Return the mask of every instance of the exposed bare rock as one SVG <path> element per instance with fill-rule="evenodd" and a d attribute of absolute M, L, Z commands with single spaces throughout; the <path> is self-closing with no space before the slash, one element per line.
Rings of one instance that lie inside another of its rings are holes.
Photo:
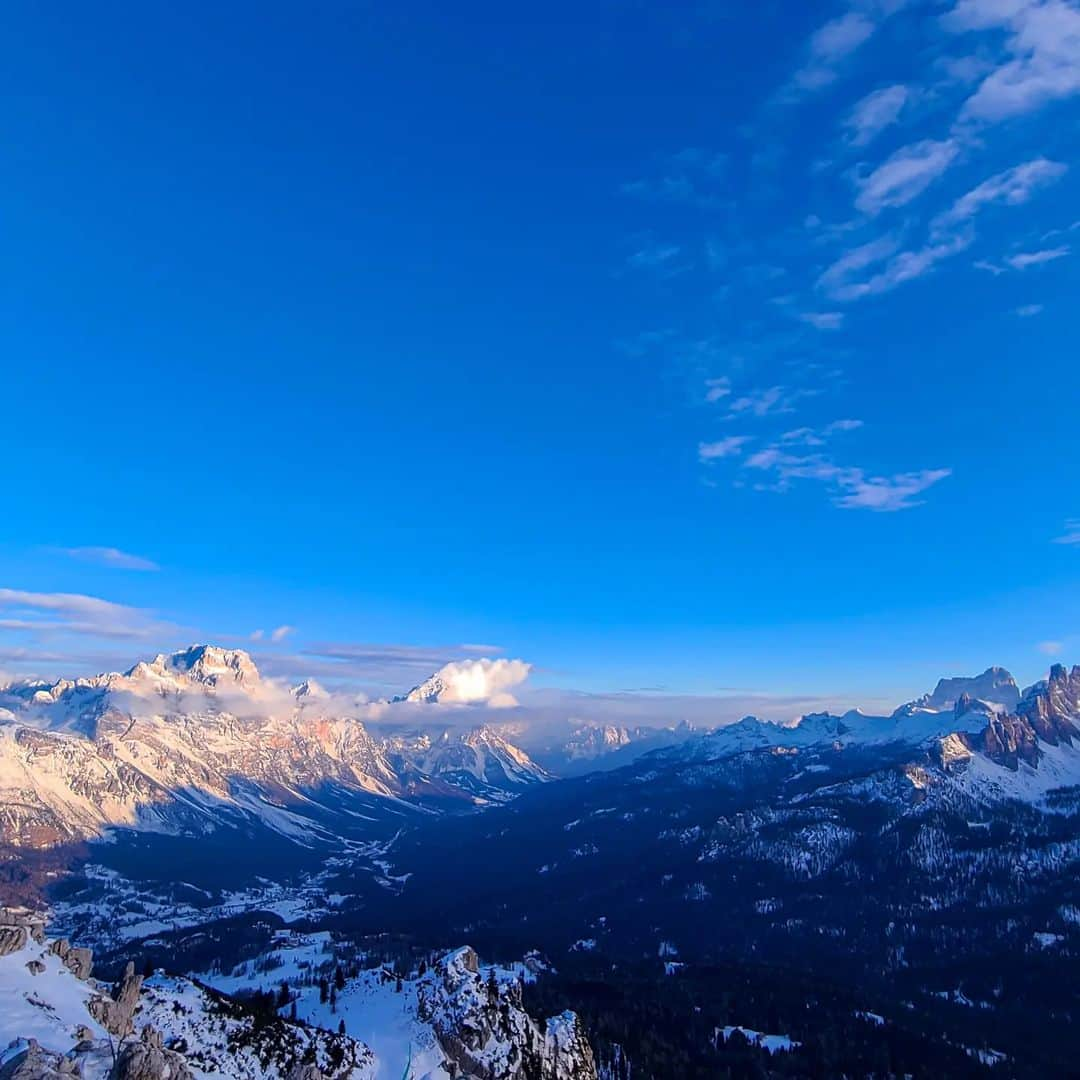
<path fill-rule="evenodd" d="M 192 1080 L 192 1075 L 183 1056 L 164 1047 L 161 1034 L 150 1026 L 143 1028 L 140 1039 L 125 1045 L 111 1071 L 109 1080 Z"/>
<path fill-rule="evenodd" d="M 323 1080 L 323 1073 L 316 1065 L 308 1063 L 309 1064 L 298 1064 L 288 1074 L 287 1080 Z"/>
<path fill-rule="evenodd" d="M 476 952 L 467 946 L 443 957 L 420 979 L 416 992 L 420 1018 L 430 1023 L 457 1077 L 481 1080 L 597 1080 L 593 1055 L 576 1016 L 568 1012 L 548 1020 L 543 1029 L 523 1009 L 520 983 L 515 979 L 500 978 L 494 970 L 482 975 Z"/>
<path fill-rule="evenodd" d="M 45 917 L 28 908 L 22 907 L 6 907 L 0 906 L 0 928 L 11 927 L 19 927 L 24 928 L 31 939 L 40 944 L 45 944 Z"/>
<path fill-rule="evenodd" d="M 38 975 L 42 973 L 46 970 L 45 964 L 37 959 L 27 962 L 26 966 L 32 975 Z"/>
<path fill-rule="evenodd" d="M 0 926 L 0 956 L 5 956 L 20 950 L 27 945 L 29 938 L 28 931 L 24 926 Z"/>
<path fill-rule="evenodd" d="M 91 1000 L 87 1006 L 90 1013 L 105 1029 L 118 1038 L 123 1038 L 133 1033 L 134 1029 L 133 1019 L 143 982 L 143 976 L 135 974 L 133 963 L 129 962 L 122 978 L 115 988 L 112 997 L 100 996 Z"/>
<path fill-rule="evenodd" d="M 35 1039 L 28 1039 L 21 1052 L 17 1047 L 14 1055 L 4 1066 L 0 1067 L 0 1080 L 57 1080 L 78 1075 L 77 1067 L 73 1062 L 61 1054 L 43 1049 Z"/>

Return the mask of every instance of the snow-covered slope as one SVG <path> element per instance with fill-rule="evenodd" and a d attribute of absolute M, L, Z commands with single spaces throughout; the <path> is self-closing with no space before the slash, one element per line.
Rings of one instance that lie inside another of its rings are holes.
<path fill-rule="evenodd" d="M 370 1046 L 375 1058 L 375 1076 L 395 1079 L 407 1075 L 428 1080 L 476 1077 L 485 1080 L 594 1080 L 596 1075 L 591 1050 L 575 1014 L 566 1012 L 539 1024 L 522 1007 L 522 983 L 535 977 L 528 965 L 483 965 L 473 948 L 459 947 L 403 975 L 381 965 L 344 977 L 329 934 L 282 933 L 279 946 L 230 974 L 208 973 L 202 978 L 230 994 L 243 988 L 276 991 L 285 983 L 291 1000 L 280 1009 L 324 1030 L 340 1029 Z"/>
<path fill-rule="evenodd" d="M 1070 670 L 1055 664 L 1048 677 L 1020 694 L 1011 675 L 1002 668 L 991 668 L 975 678 L 941 679 L 935 691 L 899 708 L 890 716 L 869 716 L 855 709 L 841 715 L 808 714 L 789 726 L 749 717 L 648 757 L 658 763 L 685 763 L 719 761 L 752 751 L 793 752 L 852 749 L 907 749 L 914 761 L 926 757 L 950 768 L 944 779 L 998 798 L 1040 798 L 1054 789 L 1080 784 L 1080 665 Z M 988 696 L 975 697 L 972 689 Z"/>
<path fill-rule="evenodd" d="M 131 967 L 111 991 L 88 976 L 89 956 L 43 936 L 40 921 L 24 912 L 0 908 L 0 1076 L 22 1064 L 41 1065 L 34 1077 L 52 1076 L 44 1069 L 77 1067 L 85 1080 L 133 1080 L 223 1077 L 239 1080 L 380 1080 L 405 1076 L 426 1080 L 596 1080 L 591 1050 L 575 1014 L 564 1013 L 539 1026 L 521 1007 L 521 979 L 527 968 L 481 967 L 473 949 L 457 949 L 403 978 L 380 966 L 344 977 L 335 963 L 328 934 L 300 936 L 245 968 L 240 976 L 208 976 L 221 990 L 190 978 L 158 972 L 144 980 Z M 251 1006 L 230 995 L 272 992 L 276 998 Z M 335 971 L 332 994 L 326 990 Z"/>
<path fill-rule="evenodd" d="M 406 747 L 373 732 L 313 682 L 291 689 L 263 678 L 247 653 L 202 645 L 137 664 L 125 673 L 52 683 L 20 682 L 0 690 L 0 786 L 0 841 L 34 848 L 95 837 L 111 826 L 171 832 L 194 832 L 253 819 L 284 836 L 308 844 L 345 835 L 377 835 L 377 821 L 389 818 L 393 827 L 450 790 L 463 805 L 479 805 L 548 776 L 522 752 L 489 731 L 446 739 L 436 752 L 431 744 Z"/>

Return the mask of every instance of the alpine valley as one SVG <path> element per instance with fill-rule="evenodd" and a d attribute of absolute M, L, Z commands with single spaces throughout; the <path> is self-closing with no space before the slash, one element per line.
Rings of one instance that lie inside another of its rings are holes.
<path fill-rule="evenodd" d="M 512 710 L 476 710 L 451 700 L 439 674 L 390 703 L 357 703 L 308 681 L 291 687 L 262 676 L 247 653 L 199 644 L 113 674 L 48 682 L 11 682 L 0 695 L 0 1077 L 382 1077 L 568 1080 L 737 1076 L 1039 1076 L 1072 1074 L 1080 1054 L 1080 667 L 1053 666 L 1046 679 L 1022 690 L 1002 667 L 971 678 L 953 677 L 887 716 L 816 713 L 784 725 L 752 718 L 699 730 L 673 716 L 665 729 L 568 723 L 558 737 L 519 725 Z"/>

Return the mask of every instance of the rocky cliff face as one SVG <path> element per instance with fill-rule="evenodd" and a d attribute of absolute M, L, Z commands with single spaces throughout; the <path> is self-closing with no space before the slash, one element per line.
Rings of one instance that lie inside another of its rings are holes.
<path fill-rule="evenodd" d="M 963 736 L 965 745 L 996 763 L 1015 771 L 1022 762 L 1037 769 L 1044 753 L 1043 746 L 1071 746 L 1080 739 L 1080 666 L 1074 666 L 1070 673 L 1062 664 L 1052 666 L 1048 679 L 1036 684 L 1027 690 L 1012 713 L 989 713 L 986 725 L 981 731 Z M 956 706 L 957 715 L 969 714 L 974 702 L 966 695 L 962 695 Z"/>
<path fill-rule="evenodd" d="M 430 1024 L 459 1076 L 471 1080 L 595 1080 L 597 1074 L 591 1050 L 575 1014 L 568 1013 L 549 1019 L 542 1029 L 523 1010 L 520 985 L 514 980 L 501 979 L 494 971 L 482 974 L 476 953 L 466 946 L 438 961 L 421 979 L 416 992 L 420 1018 Z"/>

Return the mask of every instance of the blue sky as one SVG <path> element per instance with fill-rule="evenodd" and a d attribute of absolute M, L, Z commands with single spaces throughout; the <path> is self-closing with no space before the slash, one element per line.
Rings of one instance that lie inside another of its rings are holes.
<path fill-rule="evenodd" d="M 119 3 L 75 12 L 26 6 L 9 17 L 0 306 L 6 510 L 0 555 L 0 671 L 91 671 L 199 638 L 251 646 L 272 671 L 341 677 L 381 693 L 446 660 L 477 655 L 525 657 L 534 685 L 597 692 L 805 695 L 836 704 L 908 697 L 945 675 L 1002 663 L 1030 681 L 1053 656 L 1080 658 L 1080 499 L 1077 494 L 1080 7 L 1065 0 L 867 0 L 851 4 L 553 4 L 530 12 L 501 5 L 228 5 L 221 11 Z"/>

